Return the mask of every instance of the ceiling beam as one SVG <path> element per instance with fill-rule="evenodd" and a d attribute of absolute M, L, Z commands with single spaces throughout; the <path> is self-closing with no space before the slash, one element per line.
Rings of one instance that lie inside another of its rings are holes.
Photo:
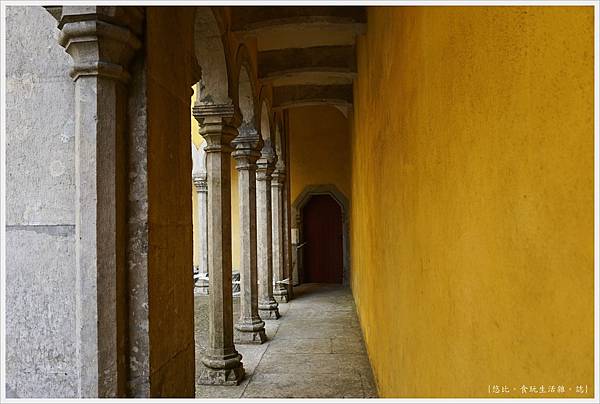
<path fill-rule="evenodd" d="M 231 30 L 235 32 L 254 30 L 275 25 L 305 23 L 321 23 L 325 22 L 336 23 L 366 23 L 366 12 L 364 7 L 336 7 L 332 6 L 326 7 L 321 6 L 303 7 L 298 6 L 286 7 L 231 7 Z"/>
<path fill-rule="evenodd" d="M 291 48 L 258 52 L 258 71 L 259 79 L 263 80 L 268 79 L 274 79 L 297 72 L 356 73 L 355 48 L 351 46 L 322 46 L 306 48 Z"/>
<path fill-rule="evenodd" d="M 343 105 L 351 105 L 353 97 L 353 89 L 352 85 L 298 85 L 296 86 L 282 86 L 273 88 L 273 105 L 275 109 L 282 109 L 296 106 L 318 104 Z"/>

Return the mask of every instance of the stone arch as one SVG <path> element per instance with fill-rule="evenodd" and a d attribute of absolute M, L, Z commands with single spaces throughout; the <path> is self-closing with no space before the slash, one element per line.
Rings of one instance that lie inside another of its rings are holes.
<path fill-rule="evenodd" d="M 197 177 L 206 176 L 206 153 L 204 149 L 207 141 L 203 140 L 197 149 L 193 142 L 191 142 L 192 152 L 192 160 L 193 164 L 192 173 L 192 177 Z"/>
<path fill-rule="evenodd" d="M 194 27 L 194 50 L 197 62 L 201 69 L 201 76 L 200 80 L 197 84 L 196 91 L 198 91 L 196 102 L 196 106 L 207 105 L 231 104 L 230 89 L 231 88 L 230 65 L 228 54 L 226 51 L 228 47 L 226 36 L 222 34 L 222 31 L 212 7 L 196 7 Z"/>
<path fill-rule="evenodd" d="M 303 272 L 302 253 L 301 249 L 303 240 L 302 229 L 303 220 L 302 213 L 303 208 L 313 195 L 329 195 L 337 202 L 342 211 L 343 247 L 343 285 L 349 285 L 350 279 L 350 250 L 349 227 L 350 203 L 347 197 L 333 184 L 313 184 L 305 187 L 292 204 L 292 218 L 295 218 L 295 226 L 298 233 L 297 240 L 299 244 L 295 247 L 298 249 L 297 264 L 298 276 Z"/>
<path fill-rule="evenodd" d="M 239 128 L 240 134 L 244 134 L 248 131 L 253 131 L 258 132 L 259 125 L 257 121 L 258 114 L 257 111 L 257 96 L 256 71 L 251 61 L 250 55 L 247 47 L 243 44 L 238 47 L 236 55 L 235 83 L 237 84 L 235 93 L 233 94 L 235 103 L 241 115 L 241 123 Z"/>
<path fill-rule="evenodd" d="M 273 147 L 272 134 L 274 131 L 272 130 L 273 126 L 272 113 L 271 115 L 270 110 L 266 100 L 263 100 L 260 105 L 260 123 L 259 128 L 260 134 L 263 142 L 262 153 L 273 154 L 276 162 L 279 157 L 276 153 Z"/>
<path fill-rule="evenodd" d="M 274 136 L 275 132 L 274 127 L 274 113 L 272 107 L 271 94 L 272 94 L 270 86 L 262 86 L 261 89 L 259 99 L 259 104 L 260 130 L 263 141 L 269 140 L 273 144 Z"/>
<path fill-rule="evenodd" d="M 270 113 L 270 109 L 266 101 L 262 101 L 260 109 L 260 130 L 262 138 L 265 142 L 267 140 L 271 141 L 272 125 L 272 114 Z"/>
<path fill-rule="evenodd" d="M 283 122 L 283 113 L 280 111 L 274 115 L 273 120 L 273 132 L 271 136 L 276 155 L 277 155 L 277 167 L 280 169 L 285 169 L 286 163 L 286 152 L 284 139 Z"/>

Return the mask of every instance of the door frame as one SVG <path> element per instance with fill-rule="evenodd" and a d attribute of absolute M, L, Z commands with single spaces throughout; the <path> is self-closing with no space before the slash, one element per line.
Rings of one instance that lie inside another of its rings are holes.
<path fill-rule="evenodd" d="M 304 279 L 303 255 L 298 246 L 301 246 L 304 241 L 303 230 L 303 209 L 312 196 L 317 195 L 329 195 L 337 202 L 341 209 L 342 215 L 342 231 L 343 273 L 342 282 L 344 286 L 350 286 L 350 247 L 349 228 L 350 222 L 349 218 L 350 206 L 348 198 L 333 184 L 314 184 L 312 185 L 307 185 L 294 201 L 292 205 L 292 216 L 294 219 L 294 224 L 292 228 L 292 247 L 295 265 L 293 265 L 293 278 L 295 284 L 301 283 Z"/>

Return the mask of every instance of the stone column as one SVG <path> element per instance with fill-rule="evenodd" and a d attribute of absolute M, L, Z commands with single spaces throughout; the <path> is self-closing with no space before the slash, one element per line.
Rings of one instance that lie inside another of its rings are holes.
<path fill-rule="evenodd" d="M 197 207 L 198 223 L 199 229 L 197 246 L 199 254 L 199 263 L 198 267 L 200 274 L 208 274 L 208 239 L 207 235 L 208 227 L 207 218 L 208 188 L 206 175 L 193 177 L 193 181 L 197 194 Z"/>
<path fill-rule="evenodd" d="M 256 187 L 257 185 L 257 242 L 258 264 L 259 298 L 258 306 L 261 317 L 278 319 L 280 316 L 277 302 L 273 296 L 273 281 L 272 226 L 271 191 L 271 175 L 273 171 L 276 157 L 270 141 L 266 140 L 262 150 L 261 157 L 257 162 Z"/>
<path fill-rule="evenodd" d="M 285 180 L 285 168 L 279 161 L 272 175 L 272 217 L 273 257 L 274 291 L 274 297 L 280 301 L 284 302 L 288 301 L 287 285 L 277 282 L 285 280 L 284 246 L 283 227 L 283 188 Z"/>
<path fill-rule="evenodd" d="M 241 355 L 236 351 L 233 341 L 232 257 L 231 252 L 231 179 L 230 168 L 231 140 L 235 138 L 237 131 L 233 123 L 234 105 L 203 105 L 194 107 L 193 112 L 200 125 L 200 133 L 207 142 L 206 157 L 208 191 L 208 264 L 210 268 L 209 285 L 209 342 L 204 355 L 201 360 L 204 366 L 200 372 L 199 383 L 213 385 L 237 385 L 242 380 L 244 373 Z"/>
<path fill-rule="evenodd" d="M 200 274 L 208 274 L 208 222 L 207 218 L 208 212 L 208 189 L 206 167 L 206 154 L 204 150 L 206 143 L 204 140 L 200 146 L 198 151 L 192 143 L 193 168 L 192 175 L 193 182 L 197 193 L 197 209 L 198 223 L 197 242 L 196 246 L 199 256 L 199 270 Z"/>
<path fill-rule="evenodd" d="M 126 378 L 124 317 L 125 303 L 123 279 L 126 268 L 124 221 L 127 201 L 124 155 L 128 74 L 127 67 L 135 51 L 142 45 L 138 39 L 144 18 L 143 9 L 134 7 L 64 6 L 60 11 L 58 27 L 61 31 L 59 42 L 73 59 L 72 76 L 75 82 L 75 116 L 76 214 L 76 260 L 77 280 L 76 301 L 77 325 L 74 331 L 78 338 L 79 391 L 80 397 L 115 397 L 125 395 Z"/>
<path fill-rule="evenodd" d="M 289 190 L 290 186 L 289 176 L 287 174 L 283 189 L 283 209 L 284 207 L 283 222 L 284 256 L 284 277 L 290 281 L 286 285 L 288 296 L 288 301 L 293 299 L 292 263 L 291 226 L 291 213 L 290 194 Z"/>
<path fill-rule="evenodd" d="M 261 344 L 267 340 L 264 327 L 265 323 L 261 319 L 258 313 L 257 257 L 256 203 L 256 162 L 260 155 L 260 150 L 262 146 L 262 141 L 256 131 L 252 128 L 242 128 L 240 133 L 232 143 L 236 147 L 233 156 L 236 161 L 236 166 L 238 173 L 240 232 L 240 277 L 241 283 L 240 318 L 235 325 L 236 331 L 235 341 L 239 343 L 256 343 Z"/>

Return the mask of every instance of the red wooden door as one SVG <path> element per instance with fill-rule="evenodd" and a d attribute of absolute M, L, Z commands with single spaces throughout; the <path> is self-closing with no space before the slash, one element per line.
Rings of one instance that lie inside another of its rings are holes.
<path fill-rule="evenodd" d="M 313 195 L 303 209 L 303 236 L 305 244 L 303 250 L 304 282 L 329 283 L 342 283 L 343 277 L 342 217 L 342 211 L 337 202 L 330 195 Z"/>

